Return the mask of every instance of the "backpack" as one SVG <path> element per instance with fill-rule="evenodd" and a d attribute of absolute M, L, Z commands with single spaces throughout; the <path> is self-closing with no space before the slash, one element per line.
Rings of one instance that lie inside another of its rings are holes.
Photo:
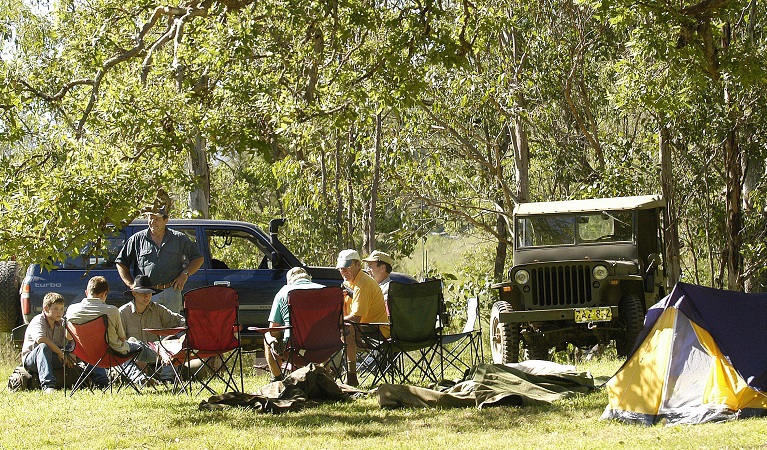
<path fill-rule="evenodd" d="M 8 382 L 8 391 L 14 392 L 33 389 L 40 388 L 38 377 L 34 377 L 22 366 L 17 366 L 9 377 Z"/>

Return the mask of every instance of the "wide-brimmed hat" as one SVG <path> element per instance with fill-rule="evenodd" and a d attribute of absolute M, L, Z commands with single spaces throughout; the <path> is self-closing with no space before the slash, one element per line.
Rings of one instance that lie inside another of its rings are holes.
<path fill-rule="evenodd" d="M 147 215 L 160 215 L 164 217 L 168 216 L 168 209 L 166 205 L 155 205 L 151 206 L 148 206 L 142 209 L 142 214 Z"/>
<path fill-rule="evenodd" d="M 390 265 L 391 267 L 393 264 L 393 260 L 389 254 L 376 250 L 367 257 L 361 260 L 367 262 L 382 262 Z"/>
<path fill-rule="evenodd" d="M 359 253 L 355 250 L 351 249 L 347 249 L 340 252 L 338 256 L 337 261 L 336 268 L 347 268 L 351 266 L 355 260 L 360 261 L 361 259 Z"/>
<path fill-rule="evenodd" d="M 133 292 L 142 293 L 147 293 L 156 294 L 163 291 L 154 288 L 149 277 L 144 275 L 138 275 L 134 280 L 133 286 L 131 289 L 124 291 L 124 295 L 131 297 Z"/>

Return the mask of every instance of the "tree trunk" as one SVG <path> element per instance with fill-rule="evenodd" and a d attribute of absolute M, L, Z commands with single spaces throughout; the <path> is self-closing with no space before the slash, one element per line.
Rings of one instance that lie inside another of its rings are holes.
<path fill-rule="evenodd" d="M 663 259 L 666 270 L 666 283 L 667 293 L 677 283 L 681 276 L 680 252 L 679 251 L 680 245 L 678 228 L 679 218 L 674 197 L 674 183 L 672 159 L 669 141 L 669 132 L 665 125 L 661 125 L 659 136 L 659 155 L 661 171 L 660 176 L 663 197 L 667 203 L 663 236 L 665 246 L 663 250 L 665 254 Z"/>
<path fill-rule="evenodd" d="M 742 215 L 741 206 L 742 189 L 741 182 L 742 174 L 741 157 L 735 129 L 728 131 L 724 144 L 726 196 L 726 230 L 725 257 L 727 272 L 727 289 L 739 291 L 743 288 L 741 276 L 742 262 L 741 250 L 742 244 L 741 230 L 742 226 Z"/>
<path fill-rule="evenodd" d="M 366 232 L 364 245 L 364 249 L 369 255 L 376 247 L 376 212 L 378 193 L 380 181 L 381 138 L 382 134 L 382 117 L 380 112 L 375 115 L 374 148 L 375 153 L 370 196 L 369 206 L 367 216 Z"/>
<path fill-rule="evenodd" d="M 725 199 L 726 204 L 725 259 L 727 271 L 727 289 L 739 291 L 743 290 L 742 268 L 743 268 L 741 251 L 742 247 L 742 187 L 743 161 L 737 136 L 739 128 L 736 119 L 727 121 L 731 124 L 727 130 L 723 144 L 725 183 L 726 192 Z M 722 34 L 722 54 L 727 54 L 729 48 L 731 36 L 731 27 L 726 22 Z M 733 105 L 728 86 L 724 84 L 724 96 L 725 111 L 731 111 Z"/>
<path fill-rule="evenodd" d="M 210 200 L 210 176 L 209 167 L 207 159 L 207 144 L 205 138 L 198 134 L 195 139 L 193 148 L 190 152 L 188 160 L 189 171 L 193 174 L 198 186 L 189 193 L 189 206 L 191 211 L 200 217 L 206 219 L 210 218 L 209 208 Z"/>
<path fill-rule="evenodd" d="M 336 237 L 336 243 L 338 248 L 345 248 L 345 243 L 343 237 L 344 224 L 343 205 L 343 197 L 341 185 L 341 182 L 345 177 L 341 169 L 342 165 L 341 151 L 342 147 L 340 139 L 336 136 L 336 143 L 334 155 L 335 157 L 335 168 L 334 187 L 336 199 L 336 228 L 337 232 Z"/>

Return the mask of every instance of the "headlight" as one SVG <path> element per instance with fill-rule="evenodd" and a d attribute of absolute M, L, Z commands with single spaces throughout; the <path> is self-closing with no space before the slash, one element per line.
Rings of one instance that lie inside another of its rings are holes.
<path fill-rule="evenodd" d="M 514 279 L 517 284 L 523 285 L 528 283 L 530 276 L 528 271 L 524 270 L 518 270 L 514 275 Z"/>
<path fill-rule="evenodd" d="M 608 275 L 608 269 L 604 266 L 600 265 L 598 265 L 594 267 L 593 271 L 593 275 L 596 280 L 604 280 Z"/>

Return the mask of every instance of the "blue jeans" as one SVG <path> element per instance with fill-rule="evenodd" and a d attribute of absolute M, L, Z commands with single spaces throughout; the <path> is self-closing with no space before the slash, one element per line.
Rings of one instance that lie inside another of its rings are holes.
<path fill-rule="evenodd" d="M 54 370 L 63 368 L 63 362 L 46 343 L 42 343 L 34 347 L 32 351 L 25 356 L 23 364 L 25 369 L 31 373 L 37 373 L 42 389 L 51 388 L 58 388 L 55 375 Z"/>
<path fill-rule="evenodd" d="M 139 353 L 135 359 L 135 361 L 150 364 L 157 362 L 157 354 L 145 343 L 132 338 L 126 342 L 128 343 L 131 352 L 138 351 Z M 144 384 L 148 377 L 134 361 L 126 361 L 122 366 L 127 376 L 133 383 Z M 161 378 L 165 375 L 165 370 L 162 371 Z M 170 378 L 172 381 L 172 369 L 171 370 Z"/>
<path fill-rule="evenodd" d="M 24 366 L 27 371 L 31 373 L 37 373 L 42 389 L 51 388 L 57 388 L 64 385 L 63 379 L 61 384 L 57 383 L 54 370 L 63 369 L 63 363 L 60 359 L 47 344 L 39 344 L 29 353 L 25 357 L 24 362 Z M 94 367 L 90 375 L 91 381 L 99 387 L 107 386 L 109 381 L 105 368 Z M 83 363 L 79 363 L 84 366 L 83 370 L 89 370 L 92 366 Z"/>
<path fill-rule="evenodd" d="M 173 287 L 169 287 L 157 294 L 153 295 L 152 300 L 153 301 L 164 306 L 175 313 L 180 313 L 183 307 L 183 296 L 182 291 L 175 290 Z"/>

